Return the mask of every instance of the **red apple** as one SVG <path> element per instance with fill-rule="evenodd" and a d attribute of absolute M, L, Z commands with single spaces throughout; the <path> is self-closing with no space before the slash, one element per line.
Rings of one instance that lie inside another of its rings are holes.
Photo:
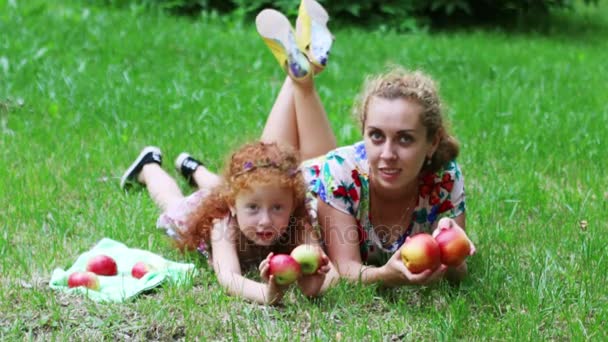
<path fill-rule="evenodd" d="M 93 290 L 98 290 L 100 286 L 98 277 L 95 273 L 91 272 L 84 272 L 78 271 L 71 274 L 68 278 L 68 287 L 71 288 L 83 286 Z"/>
<path fill-rule="evenodd" d="M 285 285 L 293 283 L 300 275 L 301 269 L 299 263 L 291 256 L 287 254 L 277 254 L 272 256 L 269 262 L 269 273 L 274 276 L 275 282 L 280 285 Z"/>
<path fill-rule="evenodd" d="M 445 227 L 443 228 L 439 228 L 434 234 L 436 240 L 440 250 L 441 256 L 441 262 L 446 265 L 455 267 L 461 264 L 467 257 L 475 252 L 475 248 L 474 246 L 462 228 L 454 227 L 449 228 Z"/>
<path fill-rule="evenodd" d="M 87 265 L 87 270 L 94 273 L 98 275 L 112 276 L 117 274 L 117 265 L 114 259 L 106 255 L 98 255 L 88 260 Z"/>
<path fill-rule="evenodd" d="M 439 247 L 434 238 L 430 234 L 424 233 L 420 233 L 409 237 L 408 237 L 401 248 L 401 257 L 406 267 L 413 273 L 420 273 L 428 269 L 430 270 L 434 270 L 441 265 Z"/>
<path fill-rule="evenodd" d="M 133 277 L 139 279 L 143 277 L 144 275 L 153 270 L 154 270 L 154 267 L 142 261 L 137 261 L 132 268 L 131 273 Z"/>
<path fill-rule="evenodd" d="M 315 273 L 318 269 L 322 262 L 322 254 L 320 248 L 316 246 L 308 244 L 302 244 L 293 249 L 290 255 L 300 264 L 302 274 L 308 275 Z"/>

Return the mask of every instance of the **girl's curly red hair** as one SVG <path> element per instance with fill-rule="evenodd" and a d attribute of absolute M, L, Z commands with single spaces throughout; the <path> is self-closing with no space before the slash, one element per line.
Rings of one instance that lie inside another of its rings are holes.
<path fill-rule="evenodd" d="M 291 190 L 295 205 L 295 209 L 291 216 L 290 225 L 297 229 L 304 229 L 305 224 L 310 223 L 305 206 L 306 185 L 302 176 L 298 170 L 300 161 L 297 152 L 289 146 L 273 143 L 256 142 L 246 144 L 233 153 L 226 164 L 223 174 L 223 183 L 212 190 L 209 194 L 188 217 L 186 224 L 187 230 L 179 233 L 178 246 L 182 249 L 196 249 L 202 241 L 209 243 L 214 220 L 223 218 L 230 214 L 230 206 L 234 206 L 236 197 L 241 191 L 249 189 L 254 186 L 274 183 L 283 188 Z"/>

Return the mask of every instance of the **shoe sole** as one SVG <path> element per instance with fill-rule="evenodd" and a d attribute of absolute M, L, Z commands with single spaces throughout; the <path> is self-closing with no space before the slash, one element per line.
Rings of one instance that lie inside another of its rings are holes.
<path fill-rule="evenodd" d="M 142 160 L 147 154 L 151 152 L 155 152 L 161 155 L 163 155 L 158 147 L 148 146 L 143 149 L 133 163 L 129 167 L 122 176 L 120 182 L 120 188 L 125 190 L 126 185 L 130 183 L 130 179 L 134 170 L 138 167 Z"/>
<path fill-rule="evenodd" d="M 310 62 L 316 66 L 322 68 L 326 66 L 329 54 L 334 38 L 326 25 L 329 20 L 329 16 L 327 12 L 317 1 L 311 0 L 302 0 L 300 5 L 298 17 L 296 21 L 296 37 L 300 50 L 305 51 Z"/>
<path fill-rule="evenodd" d="M 258 32 L 265 42 L 281 66 L 293 77 L 297 79 L 301 79 L 307 77 L 311 69 L 307 58 L 299 49 L 295 40 L 295 35 L 288 20 L 281 12 L 270 9 L 265 9 L 259 13 L 256 19 L 256 27 Z"/>

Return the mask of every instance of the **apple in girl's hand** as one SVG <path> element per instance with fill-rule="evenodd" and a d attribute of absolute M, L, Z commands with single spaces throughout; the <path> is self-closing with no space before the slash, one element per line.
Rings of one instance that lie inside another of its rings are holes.
<path fill-rule="evenodd" d="M 276 254 L 271 257 L 269 261 L 269 274 L 274 276 L 275 282 L 280 285 L 286 285 L 294 282 L 299 276 L 301 271 L 300 264 L 291 256 L 287 254 Z"/>
<path fill-rule="evenodd" d="M 144 275 L 153 270 L 154 270 L 154 267 L 142 261 L 137 261 L 132 268 L 131 273 L 133 277 L 139 279 L 143 277 Z"/>
<path fill-rule="evenodd" d="M 428 269 L 433 270 L 440 266 L 441 262 L 440 257 L 440 250 L 438 245 L 434 238 L 430 234 L 424 233 L 420 233 L 407 238 L 401 248 L 401 257 L 406 267 L 413 273 L 420 273 Z"/>
<path fill-rule="evenodd" d="M 114 259 L 106 255 L 98 255 L 88 260 L 87 265 L 87 270 L 94 273 L 98 275 L 112 276 L 117 274 L 117 265 Z"/>
<path fill-rule="evenodd" d="M 321 264 L 322 260 L 322 254 L 317 246 L 312 245 L 308 244 L 302 244 L 293 249 L 290 255 L 300 264 L 302 274 L 307 275 L 315 273 L 318 269 Z"/>
<path fill-rule="evenodd" d="M 439 247 L 441 256 L 441 261 L 444 265 L 455 267 L 463 263 L 467 256 L 472 255 L 475 251 L 474 246 L 464 231 L 458 227 L 453 227 L 449 228 L 445 227 L 437 229 L 434 233 L 435 239 Z"/>
<path fill-rule="evenodd" d="M 68 287 L 71 288 L 83 286 L 93 290 L 98 290 L 100 286 L 99 279 L 95 273 L 91 272 L 84 272 L 78 271 L 71 274 L 68 278 Z"/>

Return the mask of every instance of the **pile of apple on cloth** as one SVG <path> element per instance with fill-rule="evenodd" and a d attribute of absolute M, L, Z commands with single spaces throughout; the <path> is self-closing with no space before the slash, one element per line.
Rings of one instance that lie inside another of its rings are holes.
<path fill-rule="evenodd" d="M 82 293 L 94 301 L 103 302 L 123 302 L 134 297 L 143 292 L 158 286 L 166 280 L 173 281 L 179 284 L 191 280 L 197 273 L 194 264 L 179 263 L 167 260 L 156 254 L 145 250 L 130 248 L 123 244 L 108 238 L 103 238 L 90 250 L 81 254 L 70 268 L 66 270 L 57 268 L 53 271 L 49 285 L 53 289 L 73 293 Z M 75 273 L 85 274 L 80 279 L 72 278 L 70 282 L 72 287 L 68 286 L 68 279 Z M 90 278 L 85 280 L 86 285 L 74 287 L 74 282 L 83 282 L 83 278 Z M 86 271 L 92 267 L 102 270 L 95 273 Z M 109 271 L 112 275 L 100 275 Z"/>

